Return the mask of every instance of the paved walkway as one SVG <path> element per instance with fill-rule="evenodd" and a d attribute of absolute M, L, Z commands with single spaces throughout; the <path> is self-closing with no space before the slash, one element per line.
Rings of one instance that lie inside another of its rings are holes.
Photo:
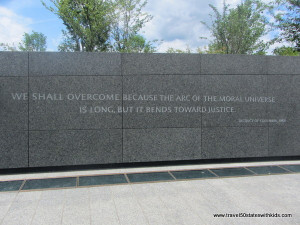
<path fill-rule="evenodd" d="M 123 224 L 134 225 L 153 224 L 157 225 L 170 224 L 205 224 L 209 225 L 218 224 L 300 224 L 300 173 L 291 173 L 287 174 L 262 175 L 239 177 L 214 178 L 163 182 L 135 183 L 112 185 L 107 185 L 95 187 L 84 187 L 50 190 L 38 190 L 7 192 L 0 192 L 0 225 L 36 225 L 77 224 L 81 225 L 88 224 Z M 10 175 L 0 175 L 0 181 L 11 180 L 41 178 L 75 176 L 156 171 L 177 170 L 183 170 L 231 167 L 294 164 L 300 164 L 300 161 L 282 161 L 280 162 L 268 162 L 196 165 L 139 168 L 104 170 L 78 171 L 58 173 L 45 173 Z M 266 217 L 262 218 L 248 217 L 231 217 L 239 213 L 251 214 L 260 214 L 264 216 L 277 215 L 281 217 Z M 214 217 L 214 213 L 220 216 L 228 214 L 227 217 Z"/>

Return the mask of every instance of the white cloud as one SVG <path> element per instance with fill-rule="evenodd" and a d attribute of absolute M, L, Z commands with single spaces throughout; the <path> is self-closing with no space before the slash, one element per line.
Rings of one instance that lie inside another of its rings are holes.
<path fill-rule="evenodd" d="M 281 43 L 277 42 L 270 46 L 268 50 L 267 51 L 267 55 L 272 55 L 275 48 L 284 46 L 288 47 L 292 47 L 292 44 L 288 42 L 284 41 L 280 42 Z M 267 42 L 271 40 L 272 40 L 273 36 L 270 34 L 268 34 L 264 36 L 260 39 L 263 40 L 265 42 Z"/>
<path fill-rule="evenodd" d="M 151 40 L 156 39 L 165 41 L 159 48 L 159 52 L 163 52 L 170 47 L 177 48 L 185 51 L 187 44 L 192 49 L 197 49 L 195 48 L 209 44 L 207 40 L 200 39 L 200 37 L 209 37 L 210 34 L 208 29 L 200 22 L 204 20 L 206 22 L 210 21 L 208 16 L 210 9 L 207 1 L 191 0 L 150 0 L 145 10 L 155 18 L 146 25 L 143 29 L 143 32 L 147 40 Z M 215 0 L 211 3 L 215 4 Z"/>
<path fill-rule="evenodd" d="M 196 0 L 150 0 L 144 10 L 154 17 L 152 21 L 148 22 L 142 31 L 147 40 L 155 40 L 153 39 L 163 40 L 163 42 L 158 49 L 159 52 L 165 52 L 170 47 L 177 49 L 185 50 L 187 45 L 194 51 L 198 47 L 203 48 L 209 44 L 209 40 L 213 40 L 212 39 L 209 29 L 200 22 L 203 21 L 210 24 L 211 20 L 209 15 L 213 14 L 213 10 L 209 7 L 209 4 L 216 6 L 220 13 L 222 12 L 223 6 L 223 0 L 210 0 L 206 1 Z M 242 1 L 240 0 L 226 0 L 226 4 L 230 4 L 230 8 L 234 7 Z M 272 38 L 268 36 L 263 38 L 265 40 L 269 40 Z M 273 0 L 263 0 L 264 4 Z M 201 37 L 206 37 L 206 40 L 199 38 Z"/>
<path fill-rule="evenodd" d="M 242 0 L 226 0 L 226 4 L 229 5 L 229 8 L 233 8 L 238 5 L 241 1 Z M 222 11 L 223 9 L 223 0 L 218 0 L 220 1 L 216 1 L 216 5 L 215 5 L 219 11 Z"/>
<path fill-rule="evenodd" d="M 29 26 L 29 24 L 33 22 L 30 18 L 26 18 L 18 15 L 16 14 L 12 11 L 6 8 L 2 7 L 0 7 L 0 43 L 5 43 L 18 45 L 18 44 L 21 40 L 23 36 L 24 32 L 30 32 L 31 30 Z"/>
<path fill-rule="evenodd" d="M 188 46 L 187 45 L 186 40 L 182 40 L 176 39 L 172 41 L 166 41 L 161 44 L 158 49 L 158 52 L 165 52 L 170 48 L 178 49 L 182 50 L 186 50 Z"/>

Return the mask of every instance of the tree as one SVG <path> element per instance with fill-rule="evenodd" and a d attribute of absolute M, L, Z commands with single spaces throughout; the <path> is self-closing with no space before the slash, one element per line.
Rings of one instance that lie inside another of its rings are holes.
<path fill-rule="evenodd" d="M 216 7 L 210 4 L 214 14 L 210 15 L 213 23 L 209 26 L 206 22 L 201 22 L 209 28 L 214 39 L 212 43 L 208 46 L 211 52 L 220 52 L 226 54 L 251 54 L 258 53 L 262 54 L 268 46 L 266 42 L 265 44 L 260 38 L 267 33 L 267 21 L 263 14 L 263 12 L 267 9 L 267 5 L 263 4 L 260 0 L 245 0 L 239 4 L 238 4 L 236 8 L 229 8 L 229 7 L 224 0 L 223 5 L 223 12 L 219 12 Z"/>
<path fill-rule="evenodd" d="M 80 46 L 80 41 L 71 36 L 67 31 L 63 30 L 62 29 L 63 36 L 63 40 L 59 45 L 58 47 L 58 51 L 63 52 L 68 52 L 81 51 Z"/>
<path fill-rule="evenodd" d="M 136 0 L 115 0 L 115 9 L 112 15 L 113 22 L 112 20 L 111 40 L 112 44 L 111 45 L 112 51 L 123 52 L 136 52 L 136 47 L 135 45 L 137 40 L 142 41 L 141 37 L 138 33 L 145 25 L 146 23 L 150 21 L 153 17 L 147 13 L 141 11 L 146 5 L 148 1 Z M 150 44 L 154 42 L 148 42 L 148 47 Z"/>
<path fill-rule="evenodd" d="M 44 34 L 33 31 L 32 30 L 32 34 L 24 33 L 22 42 L 20 43 L 19 44 L 19 49 L 22 51 L 46 51 L 47 45 L 46 46 L 46 41 L 47 37 Z"/>
<path fill-rule="evenodd" d="M 293 51 L 297 51 L 300 52 L 300 1 L 298 0 L 276 0 L 273 4 L 273 15 L 275 19 L 276 23 L 275 21 L 274 27 L 280 29 L 281 32 L 280 32 L 279 36 L 274 39 L 275 41 L 280 43 L 281 42 L 285 41 L 290 43 L 294 49 Z M 284 51 L 286 53 L 289 47 L 287 47 L 283 46 L 283 49 L 276 51 L 278 52 L 276 53 L 281 52 L 282 55 Z M 290 54 L 293 54 L 290 52 L 289 50 Z"/>
<path fill-rule="evenodd" d="M 156 49 L 149 40 L 148 43 L 145 38 L 143 36 L 139 35 L 134 35 L 136 36 L 133 36 L 128 40 L 126 52 L 144 53 L 152 53 L 156 51 Z"/>
<path fill-rule="evenodd" d="M 110 0 L 50 0 L 53 4 L 53 6 L 48 6 L 42 1 L 43 5 L 49 10 L 57 15 L 63 22 L 67 30 L 63 32 L 65 40 L 60 47 L 60 50 L 77 51 L 87 51 L 91 52 L 98 51 L 107 51 L 109 44 L 109 37 L 111 20 L 110 15 L 113 10 L 112 4 Z"/>
<path fill-rule="evenodd" d="M 192 53 L 192 52 L 191 48 L 187 45 L 185 50 L 177 49 L 175 49 L 171 47 L 167 49 L 166 53 Z"/>
<path fill-rule="evenodd" d="M 202 50 L 199 46 L 196 50 L 197 53 L 202 54 L 224 54 L 226 53 L 225 48 L 220 48 L 214 43 L 209 44 L 208 46 L 204 46 L 204 47 Z"/>
<path fill-rule="evenodd" d="M 0 43 L 0 50 L 7 51 L 46 51 L 47 45 L 46 46 L 46 41 L 47 37 L 44 34 L 33 31 L 32 30 L 32 34 L 24 33 L 22 41 L 19 44 L 19 46 L 16 46 L 13 42 L 13 44 L 4 43 Z"/>
<path fill-rule="evenodd" d="M 63 22 L 67 29 L 63 31 L 64 40 L 58 47 L 59 51 L 104 51 L 127 52 L 151 52 L 155 51 L 153 44 L 155 41 L 146 42 L 145 38 L 138 34 L 138 33 L 152 17 L 146 13 L 142 12 L 142 10 L 147 3 L 147 1 L 139 0 L 50 0 L 53 4 L 53 6 L 48 6 L 42 1 L 43 5 L 52 12 L 56 14 Z"/>
<path fill-rule="evenodd" d="M 275 48 L 273 52 L 275 55 L 286 56 L 300 56 L 300 52 L 296 51 L 295 48 L 291 47 L 282 46 L 282 47 Z"/>
<path fill-rule="evenodd" d="M 17 47 L 13 44 L 14 45 L 11 45 L 7 43 L 0 43 L 0 50 L 3 51 L 17 51 Z"/>

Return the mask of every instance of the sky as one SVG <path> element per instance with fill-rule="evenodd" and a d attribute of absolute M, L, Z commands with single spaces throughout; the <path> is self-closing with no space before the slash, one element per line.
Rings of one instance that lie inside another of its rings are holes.
<path fill-rule="evenodd" d="M 204 37 L 210 38 L 210 33 L 206 26 L 201 23 L 201 21 L 207 22 L 211 21 L 209 15 L 212 11 L 208 4 L 212 4 L 220 10 L 222 9 L 223 0 L 149 0 L 144 10 L 154 17 L 142 30 L 141 33 L 148 41 L 157 39 L 161 43 L 158 47 L 158 52 L 164 52 L 171 47 L 178 49 L 184 50 L 188 47 L 194 50 L 198 47 L 202 47 L 209 45 L 209 40 L 199 38 Z M 57 51 L 57 47 L 62 40 L 62 30 L 64 26 L 62 22 L 58 17 L 43 6 L 40 0 L 0 0 L 0 43 L 8 43 L 17 46 L 22 39 L 24 32 L 31 33 L 31 31 L 40 32 L 47 36 L 47 51 Z M 241 0 L 228 0 L 225 1 L 233 7 L 238 4 Z M 265 40 L 271 40 L 270 34 L 262 38 Z M 44 0 L 46 4 L 50 5 L 50 0 Z M 271 53 L 272 47 L 269 51 Z"/>

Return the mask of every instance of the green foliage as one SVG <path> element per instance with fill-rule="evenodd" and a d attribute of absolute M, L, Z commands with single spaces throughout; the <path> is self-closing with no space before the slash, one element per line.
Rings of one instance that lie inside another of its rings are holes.
<path fill-rule="evenodd" d="M 263 52 L 269 46 L 259 39 L 267 33 L 267 21 L 263 14 L 263 12 L 267 9 L 267 5 L 263 4 L 260 0 L 246 0 L 239 4 L 238 4 L 236 8 L 229 8 L 225 1 L 223 4 L 223 12 L 219 12 L 215 6 L 209 5 L 213 11 L 213 15 L 210 15 L 212 20 L 212 25 L 202 22 L 204 24 L 209 28 L 214 39 L 212 43 L 209 46 L 208 52 L 211 53 L 238 54 L 253 54 L 257 52 Z"/>
<path fill-rule="evenodd" d="M 6 43 L 0 43 L 0 50 L 3 51 L 17 51 L 17 47 L 13 45 L 10 45 Z"/>
<path fill-rule="evenodd" d="M 80 40 L 73 37 L 67 31 L 63 30 L 62 29 L 63 37 L 63 41 L 59 44 L 58 49 L 58 51 L 63 52 L 69 52 L 80 51 Z"/>
<path fill-rule="evenodd" d="M 96 51 L 133 52 L 154 52 L 156 48 L 152 45 L 157 41 L 146 42 L 145 38 L 139 35 L 138 33 L 152 17 L 146 13 L 142 12 L 142 10 L 147 3 L 147 1 L 139 0 L 50 0 L 54 6 L 48 6 L 42 1 L 43 5 L 52 12 L 58 15 L 58 16 L 63 22 L 67 29 L 63 31 L 63 41 L 58 47 L 58 51 L 87 51 L 91 52 Z"/>
<path fill-rule="evenodd" d="M 167 48 L 169 49 L 165 52 L 168 53 L 192 53 L 192 51 L 188 45 L 187 46 L 185 50 L 171 48 Z"/>
<path fill-rule="evenodd" d="M 46 46 L 46 41 L 47 37 L 44 34 L 33 31 L 32 30 L 32 34 L 25 33 L 23 36 L 23 39 L 21 43 L 19 43 L 19 49 L 22 51 L 46 51 L 47 45 Z"/>
<path fill-rule="evenodd" d="M 111 45 L 112 51 L 123 52 L 136 52 L 137 48 L 136 47 L 137 42 L 143 42 L 142 38 L 137 33 L 144 27 L 146 23 L 150 21 L 153 17 L 147 13 L 141 11 L 143 10 L 148 1 L 140 0 L 115 0 L 114 11 L 111 16 L 112 20 L 111 41 L 112 41 Z M 148 42 L 146 50 L 151 46 L 151 42 Z"/>
<path fill-rule="evenodd" d="M 128 40 L 127 45 L 127 49 L 124 50 L 126 51 L 121 50 L 121 52 L 126 52 L 143 53 L 152 53 L 156 51 L 156 49 L 152 44 L 151 42 L 146 42 L 145 38 L 143 36 L 139 35 L 135 35 Z"/>
<path fill-rule="evenodd" d="M 197 48 L 197 52 L 201 54 L 225 54 L 226 50 L 225 52 L 225 48 L 221 48 L 217 45 L 214 43 L 212 43 L 207 46 L 207 47 L 205 46 L 203 50 L 201 48 Z"/>
<path fill-rule="evenodd" d="M 281 47 L 274 49 L 273 53 L 276 55 L 281 56 L 300 56 L 300 52 L 296 51 L 293 47 L 288 47 L 284 46 L 282 47 Z"/>
<path fill-rule="evenodd" d="M 23 38 L 23 39 L 19 45 L 18 47 L 13 44 L 4 43 L 0 43 L 0 50 L 5 51 L 46 51 L 47 46 L 46 45 L 46 41 L 47 37 L 44 34 L 33 31 L 32 30 L 32 34 L 24 33 Z"/>
<path fill-rule="evenodd" d="M 300 52 L 300 1 L 298 0 L 276 0 L 273 4 L 273 15 L 276 21 L 274 25 L 275 28 L 279 28 L 281 31 L 280 35 L 274 39 L 274 41 L 279 42 L 285 41 L 288 42 L 293 45 L 294 49 L 294 51 L 296 51 Z M 283 49 L 287 49 L 287 47 L 283 47 Z"/>
<path fill-rule="evenodd" d="M 59 50 L 72 51 L 87 51 L 91 52 L 98 51 L 106 51 L 109 46 L 109 41 L 108 43 L 110 29 L 111 19 L 109 15 L 113 10 L 111 1 L 107 0 L 50 0 L 53 4 L 53 6 L 48 6 L 42 1 L 43 5 L 52 12 L 56 14 L 63 22 L 66 27 L 67 31 L 63 32 L 65 39 L 61 46 L 59 46 Z"/>

